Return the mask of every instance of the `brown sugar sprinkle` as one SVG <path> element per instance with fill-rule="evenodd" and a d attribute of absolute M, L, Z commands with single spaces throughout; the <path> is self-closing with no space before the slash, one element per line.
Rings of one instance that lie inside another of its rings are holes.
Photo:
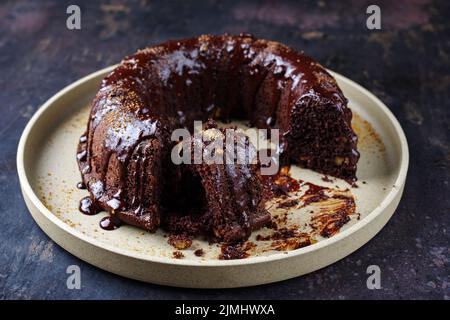
<path fill-rule="evenodd" d="M 179 234 L 177 235 L 170 235 L 167 242 L 172 246 L 179 250 L 183 250 L 189 248 L 192 244 L 192 239 L 188 236 L 183 234 Z"/>
<path fill-rule="evenodd" d="M 181 259 L 184 258 L 184 254 L 182 252 L 178 251 L 174 251 L 173 254 L 173 258 L 177 259 Z"/>

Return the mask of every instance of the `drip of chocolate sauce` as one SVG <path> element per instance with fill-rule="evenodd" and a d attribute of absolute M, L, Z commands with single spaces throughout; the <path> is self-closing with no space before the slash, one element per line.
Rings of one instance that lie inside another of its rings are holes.
<path fill-rule="evenodd" d="M 305 195 L 315 195 L 322 192 L 328 188 L 322 186 L 316 185 L 312 183 L 308 182 L 307 182 L 303 184 L 309 187 L 307 191 L 306 190 Z"/>
<path fill-rule="evenodd" d="M 79 207 L 79 211 L 84 214 L 89 215 L 94 215 L 98 213 L 100 211 L 99 210 L 92 201 L 92 200 L 88 195 L 80 200 Z"/>
<path fill-rule="evenodd" d="M 300 186 L 301 180 L 297 180 L 293 178 L 287 173 L 285 174 L 279 174 L 272 176 L 265 176 L 263 177 L 270 193 L 274 196 L 278 196 L 285 195 L 289 194 L 291 192 L 295 192 L 299 190 Z"/>
<path fill-rule="evenodd" d="M 79 151 L 81 152 L 77 153 L 77 159 L 80 161 L 86 161 L 87 157 L 87 153 L 86 150 L 82 150 L 84 151 Z"/>
<path fill-rule="evenodd" d="M 82 182 L 78 182 L 76 186 L 77 188 L 81 190 L 85 190 L 86 188 L 86 187 L 85 183 L 81 181 Z"/>
<path fill-rule="evenodd" d="M 113 216 L 108 216 L 101 219 L 99 224 L 102 229 L 110 231 L 110 230 L 114 230 L 120 227 L 121 223 L 120 223 L 119 219 Z"/>

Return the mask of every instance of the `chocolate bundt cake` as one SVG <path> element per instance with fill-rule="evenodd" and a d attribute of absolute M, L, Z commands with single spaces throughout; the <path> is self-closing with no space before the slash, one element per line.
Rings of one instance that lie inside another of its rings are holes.
<path fill-rule="evenodd" d="M 248 35 L 224 36 L 208 36 L 169 42 L 142 50 L 124 59 L 103 81 L 93 103 L 86 133 L 81 137 L 78 149 L 78 161 L 83 181 L 90 193 L 90 201 L 95 208 L 108 211 L 123 222 L 152 231 L 161 225 L 170 231 L 194 234 L 205 232 L 220 240 L 231 242 L 247 238 L 251 231 L 271 221 L 264 209 L 261 182 L 256 165 L 225 165 L 208 164 L 176 166 L 171 160 L 170 154 L 174 144 L 170 139 L 173 129 L 185 127 L 193 131 L 193 121 L 244 119 L 252 126 L 265 129 L 276 128 L 280 130 L 279 154 L 283 164 L 292 163 L 354 182 L 359 154 L 356 149 L 357 138 L 351 127 L 352 114 L 342 93 L 333 77 L 319 64 L 310 58 L 279 43 L 258 39 Z"/>

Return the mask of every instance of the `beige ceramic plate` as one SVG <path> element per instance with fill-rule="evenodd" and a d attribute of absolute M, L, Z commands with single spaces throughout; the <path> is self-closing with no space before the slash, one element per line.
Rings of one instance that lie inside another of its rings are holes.
<path fill-rule="evenodd" d="M 109 67 L 87 76 L 62 90 L 45 103 L 31 119 L 24 131 L 19 144 L 17 159 L 18 172 L 25 201 L 35 221 L 55 242 L 76 256 L 102 269 L 131 278 L 154 283 L 183 287 L 216 288 L 249 286 L 278 281 L 302 275 L 327 266 L 355 251 L 378 233 L 391 217 L 401 198 L 408 167 L 408 148 L 405 136 L 397 120 L 382 102 L 362 87 L 341 75 L 333 73 L 348 100 L 355 115 L 353 124 L 358 134 L 361 157 L 358 167 L 358 188 L 349 189 L 356 200 L 356 211 L 359 215 L 359 221 L 355 216 L 335 235 L 329 238 L 317 238 L 318 242 L 306 247 L 290 251 L 264 250 L 254 252 L 249 258 L 238 260 L 218 260 L 219 247 L 198 239 L 194 240 L 192 247 L 183 251 L 184 259 L 173 259 L 174 248 L 169 245 L 162 231 L 151 234 L 130 226 L 124 226 L 114 231 L 103 231 L 97 223 L 106 213 L 93 216 L 82 215 L 78 210 L 78 201 L 88 193 L 75 187 L 80 178 L 75 159 L 77 140 L 84 130 L 88 115 L 90 102 L 95 94 L 101 80 L 113 67 Z M 350 187 L 344 182 L 336 179 L 332 182 L 322 181 L 323 176 L 311 171 L 294 167 L 291 172 L 294 177 L 322 185 L 343 188 Z M 292 214 L 301 221 L 306 213 L 300 209 Z M 197 257 L 193 252 L 201 247 L 205 252 L 204 257 Z"/>

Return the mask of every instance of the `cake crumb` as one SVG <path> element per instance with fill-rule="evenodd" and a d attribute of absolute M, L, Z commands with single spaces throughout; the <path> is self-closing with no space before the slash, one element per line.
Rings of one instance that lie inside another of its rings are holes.
<path fill-rule="evenodd" d="M 188 236 L 184 234 L 179 234 L 175 235 L 170 235 L 168 240 L 167 243 L 179 250 L 183 250 L 189 248 L 192 244 L 192 239 Z"/>
<path fill-rule="evenodd" d="M 184 254 L 182 252 L 178 251 L 174 251 L 173 254 L 173 258 L 177 259 L 181 259 L 184 258 Z"/>
<path fill-rule="evenodd" d="M 194 253 L 197 257 L 201 257 L 204 256 L 204 252 L 203 249 L 198 249 L 194 251 Z"/>

